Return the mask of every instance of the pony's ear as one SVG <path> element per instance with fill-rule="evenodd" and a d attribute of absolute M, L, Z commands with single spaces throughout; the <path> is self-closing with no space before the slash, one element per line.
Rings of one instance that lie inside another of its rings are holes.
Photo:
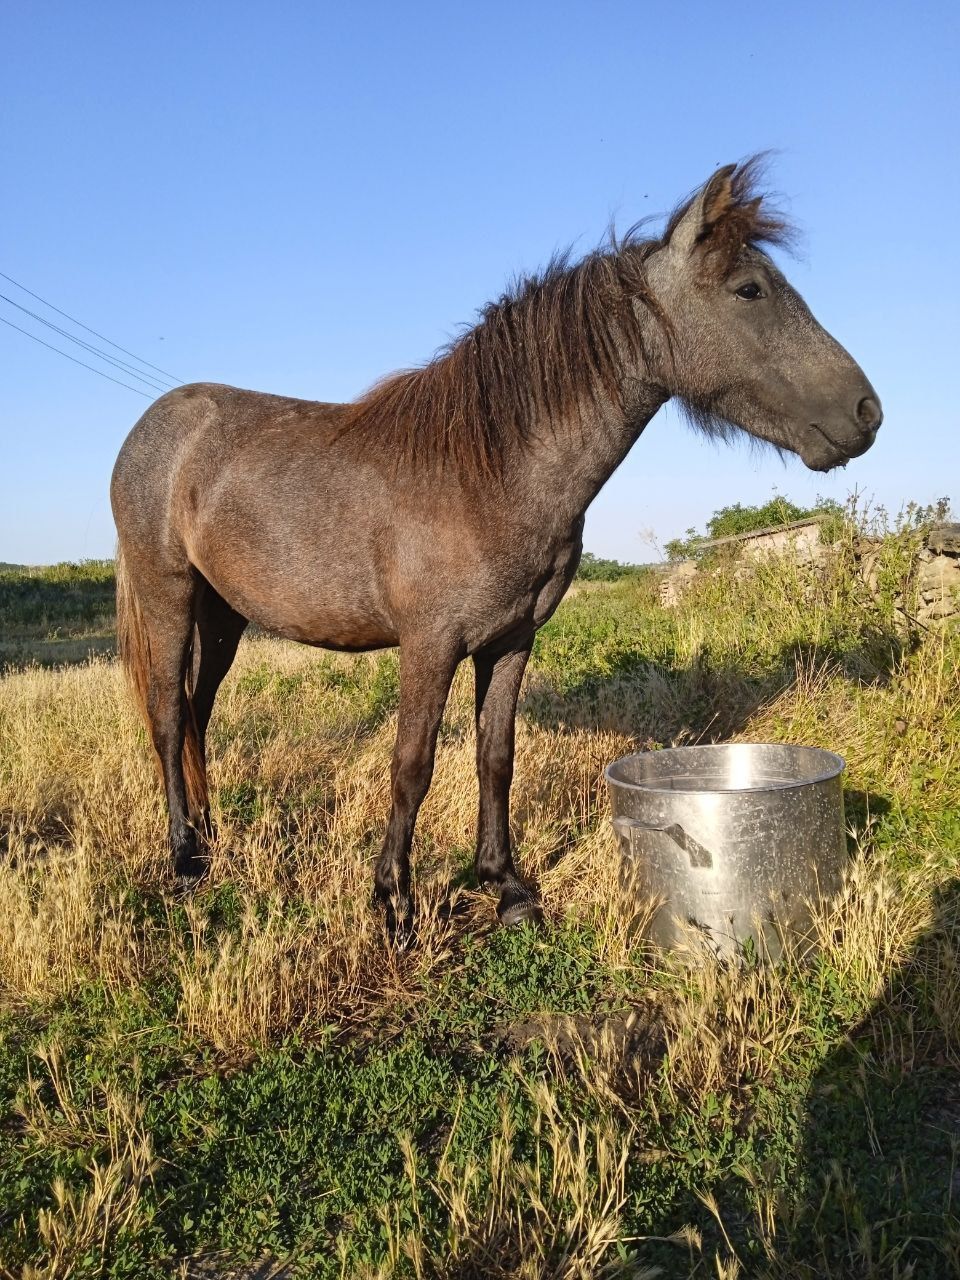
<path fill-rule="evenodd" d="M 669 236 L 669 246 L 672 251 L 686 257 L 709 238 L 713 230 L 736 203 L 732 179 L 738 168 L 738 164 L 729 164 L 718 169 L 690 202 Z"/>

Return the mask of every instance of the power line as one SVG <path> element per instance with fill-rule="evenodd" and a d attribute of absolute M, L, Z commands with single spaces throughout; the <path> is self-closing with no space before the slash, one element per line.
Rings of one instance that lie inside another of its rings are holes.
<path fill-rule="evenodd" d="M 147 375 L 126 362 L 121 361 L 93 345 L 79 338 L 1 293 L 0 300 L 5 301 L 30 317 L 116 368 L 155 390 L 162 392 L 172 388 L 165 385 L 152 375 Z"/>
<path fill-rule="evenodd" d="M 124 361 L 120 360 L 97 347 L 75 336 L 68 331 L 18 303 L 0 292 L 0 300 L 5 301 L 27 315 L 90 352 L 152 386 L 165 389 L 158 378 L 151 374 L 147 374 Z M 176 384 L 171 382 L 171 386 Z"/>
<path fill-rule="evenodd" d="M 58 354 L 112 382 L 122 386 L 148 399 L 154 399 L 148 393 L 110 376 L 102 371 L 79 360 L 68 353 L 63 351 L 1 316 L 0 321 Z"/>
<path fill-rule="evenodd" d="M 162 369 L 144 360 L 135 354 L 120 346 L 49 302 L 4 273 L 0 271 L 0 276 L 43 304 L 86 331 L 142 364 L 171 379 L 178 384 L 182 384 L 182 380 Z"/>

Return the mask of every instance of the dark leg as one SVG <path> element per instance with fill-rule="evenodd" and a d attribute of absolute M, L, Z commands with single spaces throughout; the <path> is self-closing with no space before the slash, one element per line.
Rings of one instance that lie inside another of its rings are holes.
<path fill-rule="evenodd" d="M 522 648 L 497 656 L 480 653 L 474 656 L 476 684 L 477 762 L 480 795 L 476 863 L 477 880 L 482 885 L 488 885 L 499 893 L 498 914 L 504 924 L 512 925 L 541 919 L 541 911 L 532 892 L 517 876 L 510 850 L 509 817 L 509 796 L 513 773 L 516 707 L 523 675 L 533 645 L 531 636 Z"/>
<path fill-rule="evenodd" d="M 398 730 L 392 765 L 392 807 L 382 850 L 376 864 L 374 898 L 385 908 L 388 932 L 398 948 L 407 946 L 412 939 L 413 909 L 410 888 L 410 851 L 417 813 L 429 787 L 433 770 L 436 742 L 444 708 L 459 655 L 440 644 L 432 650 L 420 645 L 401 648 L 401 686 Z"/>
<path fill-rule="evenodd" d="M 184 770 L 183 753 L 189 710 L 185 684 L 194 626 L 194 599 L 196 582 L 191 572 L 180 575 L 155 575 L 150 584 L 149 598 L 142 600 L 142 612 L 149 642 L 149 669 L 146 705 L 152 739 L 160 760 L 169 814 L 169 839 L 175 874 L 179 877 L 196 879 L 204 873 L 205 863 L 198 850 L 197 832 L 190 819 Z"/>
<path fill-rule="evenodd" d="M 200 580 L 195 603 L 196 633 L 194 641 L 193 686 L 192 702 L 200 757 L 206 767 L 205 738 L 216 694 L 235 657 L 240 640 L 248 620 L 231 608 L 204 578 Z M 208 803 L 199 816 L 199 827 L 205 839 L 212 840 L 213 833 Z"/>

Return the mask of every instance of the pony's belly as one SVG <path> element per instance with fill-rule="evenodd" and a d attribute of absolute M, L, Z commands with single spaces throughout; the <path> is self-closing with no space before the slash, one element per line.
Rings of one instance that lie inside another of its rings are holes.
<path fill-rule="evenodd" d="M 346 651 L 361 651 L 389 647 L 399 643 L 396 631 L 374 600 L 329 590 L 330 584 L 317 584 L 308 589 L 297 577 L 280 579 L 265 573 L 245 576 L 210 572 L 208 566 L 201 566 L 201 570 L 221 596 L 242 616 L 273 634 L 313 646 Z"/>
<path fill-rule="evenodd" d="M 329 618 L 312 625 L 295 624 L 284 627 L 274 627 L 270 628 L 283 637 L 316 647 L 347 652 L 358 652 L 392 647 L 398 644 L 398 638 L 393 631 L 382 626 L 359 623 L 350 625 L 332 625 Z"/>
<path fill-rule="evenodd" d="M 359 607 L 321 608 L 314 607 L 285 610 L 274 602 L 272 607 L 258 607 L 257 603 L 250 604 L 247 616 L 263 628 L 283 637 L 313 646 L 344 651 L 361 651 L 389 647 L 398 644 L 398 638 L 394 629 L 372 613 Z"/>

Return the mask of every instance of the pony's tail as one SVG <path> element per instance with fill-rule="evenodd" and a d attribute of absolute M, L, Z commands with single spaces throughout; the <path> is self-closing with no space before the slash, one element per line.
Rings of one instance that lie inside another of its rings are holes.
<path fill-rule="evenodd" d="M 119 656 L 138 711 L 153 746 L 153 736 L 150 710 L 151 654 L 149 636 L 138 597 L 126 567 L 122 546 L 118 544 L 115 565 L 116 579 L 117 633 Z M 187 710 L 182 761 L 189 814 L 194 818 L 207 814 L 209 802 L 205 762 L 200 747 L 193 701 L 193 640 L 186 660 L 185 695 Z M 161 761 L 154 746 L 154 758 L 162 781 Z"/>

